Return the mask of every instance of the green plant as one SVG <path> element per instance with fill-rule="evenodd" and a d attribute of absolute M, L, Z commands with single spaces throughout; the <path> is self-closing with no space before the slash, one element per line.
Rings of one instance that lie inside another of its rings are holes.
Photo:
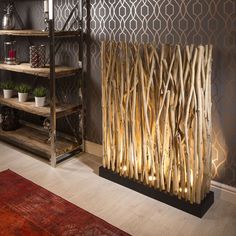
<path fill-rule="evenodd" d="M 45 97 L 47 93 L 47 89 L 44 87 L 39 87 L 35 88 L 33 93 L 35 97 Z"/>
<path fill-rule="evenodd" d="M 29 85 L 25 84 L 21 84 L 17 86 L 16 85 L 16 90 L 20 93 L 29 93 L 31 89 L 31 87 Z"/>
<path fill-rule="evenodd" d="M 13 90 L 15 87 L 14 83 L 11 81 L 4 81 L 6 82 L 2 82 L 0 86 L 2 89 L 7 90 Z"/>

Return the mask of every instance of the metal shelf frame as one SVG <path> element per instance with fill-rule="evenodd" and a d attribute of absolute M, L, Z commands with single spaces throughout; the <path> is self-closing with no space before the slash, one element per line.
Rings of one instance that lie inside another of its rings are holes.
<path fill-rule="evenodd" d="M 82 64 L 78 66 L 81 68 L 77 71 L 78 77 L 81 81 L 80 86 L 82 93 L 82 99 L 80 109 L 77 111 L 80 112 L 80 118 L 83 121 L 78 123 L 83 125 L 80 127 L 81 133 L 81 138 L 77 139 L 78 146 L 72 150 L 66 152 L 62 155 L 57 156 L 56 150 L 57 132 L 57 125 L 56 96 L 56 74 L 55 57 L 57 53 L 63 42 L 59 41 L 55 41 L 60 39 L 60 37 L 56 37 L 59 31 L 55 31 L 55 18 L 54 14 L 55 10 L 55 0 L 51 0 L 53 8 L 53 14 L 51 18 L 52 19 L 48 19 L 48 32 L 49 54 L 49 59 L 48 57 L 49 65 L 49 70 L 50 72 L 48 78 L 49 78 L 50 108 L 50 112 L 49 121 L 50 125 L 49 130 L 50 148 L 51 152 L 50 157 L 50 163 L 52 167 L 56 167 L 57 164 L 70 157 L 76 153 L 83 152 L 85 147 L 84 136 L 84 97 L 83 58 L 84 47 L 83 45 L 84 41 L 83 37 L 84 21 L 83 8 L 86 3 L 86 0 L 78 0 L 70 14 L 64 25 L 62 29 L 65 33 L 67 27 L 69 27 L 68 31 L 72 31 L 71 30 L 76 20 L 78 24 L 77 34 L 75 34 L 76 39 L 78 39 L 79 43 L 79 62 Z M 70 25 L 69 24 L 73 15 L 77 10 L 76 18 L 74 22 Z M 80 144 L 79 142 L 82 138 L 82 143 Z M 24 29 L 23 24 L 20 28 Z"/>

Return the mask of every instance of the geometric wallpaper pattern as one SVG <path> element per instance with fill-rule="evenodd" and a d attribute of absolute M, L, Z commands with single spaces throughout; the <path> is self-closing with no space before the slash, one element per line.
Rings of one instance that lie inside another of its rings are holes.
<path fill-rule="evenodd" d="M 212 82 L 213 114 L 213 178 L 220 182 L 236 187 L 236 0 L 230 0 L 123 0 L 87 0 L 84 10 L 87 38 L 85 42 L 86 54 L 85 52 L 86 70 L 85 84 L 86 88 L 86 139 L 99 143 L 102 143 L 102 123 L 101 100 L 100 65 L 100 44 L 102 40 L 107 40 L 141 42 L 151 42 L 186 45 L 187 44 L 213 44 L 214 48 L 214 55 Z M 78 0 L 56 0 L 56 28 L 61 29 L 66 19 L 74 5 Z M 33 12 L 22 12 L 31 24 L 30 26 L 36 28 L 41 28 L 43 24 L 43 20 L 39 12 L 42 7 L 42 1 L 37 1 L 33 2 L 27 1 L 21 1 L 30 9 L 35 8 Z M 62 55 L 59 60 L 71 64 L 77 63 L 78 49 L 78 43 L 68 43 L 61 49 Z M 38 20 L 35 20 L 35 15 L 38 15 Z"/>

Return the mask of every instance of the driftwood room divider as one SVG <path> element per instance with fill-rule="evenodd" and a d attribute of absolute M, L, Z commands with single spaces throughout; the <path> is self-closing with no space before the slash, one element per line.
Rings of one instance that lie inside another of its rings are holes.
<path fill-rule="evenodd" d="M 107 42 L 103 42 L 101 51 L 102 57 L 102 98 L 103 120 L 103 169 L 111 170 L 119 175 L 143 184 L 151 188 L 177 196 L 176 198 L 188 201 L 190 205 L 201 204 L 210 191 L 212 153 L 211 90 L 212 46 L 196 46 L 192 45 L 183 47 L 179 45 L 172 46 L 170 45 L 140 44 Z"/>

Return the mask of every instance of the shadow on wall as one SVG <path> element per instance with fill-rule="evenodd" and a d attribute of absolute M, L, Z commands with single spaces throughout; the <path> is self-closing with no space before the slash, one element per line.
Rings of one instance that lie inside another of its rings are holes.
<path fill-rule="evenodd" d="M 214 70 L 213 78 L 217 78 L 213 82 L 212 86 L 213 88 L 213 125 L 214 123 L 213 132 L 213 178 L 218 181 L 223 182 L 227 179 L 227 184 L 232 186 L 236 186 L 236 164 L 235 160 L 236 150 L 236 111 L 235 107 L 236 97 L 236 75 L 235 62 L 236 54 L 235 45 L 232 41 L 228 49 L 224 50 L 215 47 L 216 54 L 215 56 L 216 60 Z M 236 34 L 230 38 L 232 39 L 236 39 Z"/>

